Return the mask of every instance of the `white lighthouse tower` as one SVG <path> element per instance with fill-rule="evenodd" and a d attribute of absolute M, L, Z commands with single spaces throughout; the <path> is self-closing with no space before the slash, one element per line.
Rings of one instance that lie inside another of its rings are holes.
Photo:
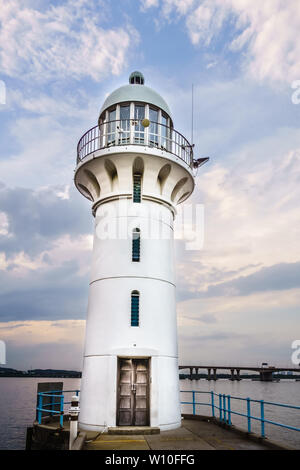
<path fill-rule="evenodd" d="M 139 72 L 133 72 L 129 78 L 129 84 L 119 88 L 109 95 L 102 106 L 97 126 L 87 132 L 79 141 L 75 183 L 78 190 L 93 203 L 92 210 L 95 220 L 95 229 L 86 331 L 86 335 L 80 404 L 80 428 L 88 430 L 101 430 L 107 427 L 122 426 L 154 426 L 164 430 L 176 428 L 181 424 L 179 385 L 173 242 L 173 224 L 177 205 L 188 198 L 194 187 L 192 146 L 181 134 L 174 130 L 172 117 L 167 103 L 157 92 L 144 85 L 144 76 Z"/>

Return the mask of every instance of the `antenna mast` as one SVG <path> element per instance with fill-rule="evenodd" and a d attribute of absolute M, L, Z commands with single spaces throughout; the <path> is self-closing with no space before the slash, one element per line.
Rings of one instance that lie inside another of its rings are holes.
<path fill-rule="evenodd" d="M 192 84 L 192 108 L 191 125 L 191 145 L 193 145 L 193 136 L 194 120 L 194 84 Z"/>

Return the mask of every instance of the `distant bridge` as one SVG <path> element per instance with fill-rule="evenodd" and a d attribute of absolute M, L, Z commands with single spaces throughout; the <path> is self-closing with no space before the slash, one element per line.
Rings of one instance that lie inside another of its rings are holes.
<path fill-rule="evenodd" d="M 193 366 L 190 365 L 186 366 L 179 366 L 179 370 L 189 369 L 190 373 L 190 377 L 192 378 L 193 372 L 195 369 L 195 374 L 198 375 L 198 371 L 202 369 L 207 369 L 208 375 L 208 380 L 217 380 L 217 370 L 230 370 L 231 374 L 230 380 L 241 380 L 240 373 L 242 371 L 251 371 L 258 372 L 260 377 L 260 381 L 273 381 L 273 372 L 295 372 L 300 373 L 300 367 L 295 368 L 287 367 L 281 367 L 269 366 L 265 367 L 259 366 L 228 366 L 220 365 L 222 366 L 197 365 Z"/>

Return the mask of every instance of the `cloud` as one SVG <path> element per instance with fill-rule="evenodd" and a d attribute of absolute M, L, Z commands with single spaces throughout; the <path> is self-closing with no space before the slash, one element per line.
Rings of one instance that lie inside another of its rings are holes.
<path fill-rule="evenodd" d="M 156 7 L 160 6 L 159 5 L 159 0 L 141 0 L 142 4 L 142 8 L 141 6 L 142 11 L 144 11 L 149 8 Z"/>
<path fill-rule="evenodd" d="M 216 285 L 211 285 L 206 292 L 206 296 L 247 295 L 254 292 L 265 291 L 271 291 L 293 289 L 300 286 L 300 262 L 295 263 L 283 263 L 269 267 L 263 268 L 256 272 L 247 276 L 241 276 L 234 280 Z"/>
<path fill-rule="evenodd" d="M 85 318 L 86 314 L 88 294 L 88 274 L 80 275 L 76 261 L 61 263 L 61 266 L 52 266 L 36 267 L 28 272 L 23 269 L 22 275 L 18 275 L 14 273 L 0 271 L 1 286 L 0 307 L 0 318 L 2 322 L 24 320 L 47 320 L 76 319 Z"/>
<path fill-rule="evenodd" d="M 240 365 L 249 363 L 253 365 L 267 362 L 285 366 L 291 366 L 292 342 L 297 336 L 297 328 L 295 329 L 299 316 L 300 288 L 276 291 L 261 291 L 243 296 L 223 296 L 195 298 L 178 304 L 179 316 L 178 320 L 179 350 L 180 363 L 190 363 L 199 364 L 206 362 L 213 364 L 219 363 Z M 204 314 L 215 316 L 216 323 L 203 322 L 196 320 Z"/>
<path fill-rule="evenodd" d="M 21 322 L 9 321 L 0 325 L 0 338 L 5 341 L 7 348 L 7 367 L 18 368 L 22 370 L 27 370 L 31 368 L 63 368 L 71 370 L 81 370 L 82 364 L 83 345 L 85 328 L 85 320 L 61 320 L 59 321 L 29 321 Z M 61 362 L 63 357 L 64 359 L 63 363 Z"/>
<path fill-rule="evenodd" d="M 178 0 L 161 0 L 161 16 L 169 20 L 181 18 L 185 18 L 186 28 L 192 44 L 208 46 L 230 25 L 232 35 L 228 35 L 225 43 L 228 52 L 241 52 L 242 65 L 246 73 L 254 79 L 259 81 L 266 80 L 270 82 L 291 82 L 299 78 L 300 62 L 300 43 L 296 40 L 300 26 L 300 12 L 299 5 L 294 0 L 265 0 L 258 4 L 252 0 L 188 0 L 184 1 Z"/>
<path fill-rule="evenodd" d="M 88 278 L 92 246 L 92 233 L 93 219 L 88 209 L 80 205 L 84 203 L 83 198 L 76 197 L 74 188 L 69 192 L 60 187 L 42 188 L 36 191 L 22 188 L 8 188 L 2 185 L 0 192 L 0 199 L 2 227 L 0 234 L 0 282 L 1 286 L 0 305 L 0 321 L 41 319 L 85 318 L 88 293 Z"/>
<path fill-rule="evenodd" d="M 218 322 L 214 314 L 202 314 L 193 317 L 191 316 L 185 316 L 185 319 L 189 319 L 195 322 L 200 322 L 210 324 Z"/>
<path fill-rule="evenodd" d="M 74 187 L 70 191 L 70 197 L 66 199 L 63 187 L 49 187 L 36 190 L 21 188 L 9 188 L 3 185 L 0 189 L 0 224 L 2 220 L 0 235 L 0 251 L 4 252 L 9 257 L 17 253 L 23 252 L 30 256 L 34 256 L 53 248 L 56 241 L 67 235 L 71 238 L 91 235 L 93 219 L 82 198 L 78 196 Z M 64 197 L 60 196 L 63 191 Z"/>
<path fill-rule="evenodd" d="M 261 271 L 261 277 L 266 276 L 265 289 L 271 289 L 273 280 L 277 289 L 280 282 L 279 271 L 282 271 L 282 285 L 289 289 L 295 285 L 297 274 L 293 269 L 294 263 L 300 262 L 299 247 L 300 230 L 298 201 L 300 197 L 299 189 L 300 167 L 300 150 L 293 150 L 281 155 L 280 140 L 276 137 L 264 142 L 256 142 L 253 149 L 249 144 L 245 149 L 245 154 L 240 150 L 238 156 L 224 167 L 220 162 L 203 171 L 198 177 L 197 190 L 192 197 L 193 203 L 202 202 L 205 208 L 204 227 L 204 249 L 194 252 L 183 251 L 183 246 L 178 250 L 177 263 L 178 284 L 180 288 L 178 294 L 179 300 L 208 293 L 210 287 L 232 282 L 244 276 L 250 276 Z M 284 267 L 291 270 L 290 274 L 295 281 L 288 277 Z M 276 266 L 274 272 L 262 269 Z"/>
<path fill-rule="evenodd" d="M 36 82 L 42 82 L 52 79 L 60 79 L 89 77 L 96 81 L 100 81 L 111 74 L 119 75 L 126 65 L 132 49 L 138 41 L 138 32 L 130 25 L 117 28 L 105 29 L 99 25 L 106 21 L 105 6 L 103 1 L 92 2 L 85 0 L 65 0 L 60 6 L 48 5 L 43 9 L 27 6 L 20 0 L 13 0 L 9 2 L 0 0 L 0 58 L 1 72 L 9 76 L 24 79 L 34 78 Z"/>

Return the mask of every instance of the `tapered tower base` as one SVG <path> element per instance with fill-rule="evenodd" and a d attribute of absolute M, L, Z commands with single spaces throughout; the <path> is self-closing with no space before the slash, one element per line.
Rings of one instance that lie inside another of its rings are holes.
<path fill-rule="evenodd" d="M 175 429 L 181 426 L 181 419 L 179 403 L 178 370 L 178 362 L 176 358 L 158 356 L 146 357 L 124 357 L 117 356 L 100 356 L 86 357 L 84 361 L 84 372 L 81 389 L 82 396 L 79 423 L 80 429 L 92 431 L 104 431 L 111 427 L 122 426 L 145 426 L 158 427 L 161 431 Z"/>

